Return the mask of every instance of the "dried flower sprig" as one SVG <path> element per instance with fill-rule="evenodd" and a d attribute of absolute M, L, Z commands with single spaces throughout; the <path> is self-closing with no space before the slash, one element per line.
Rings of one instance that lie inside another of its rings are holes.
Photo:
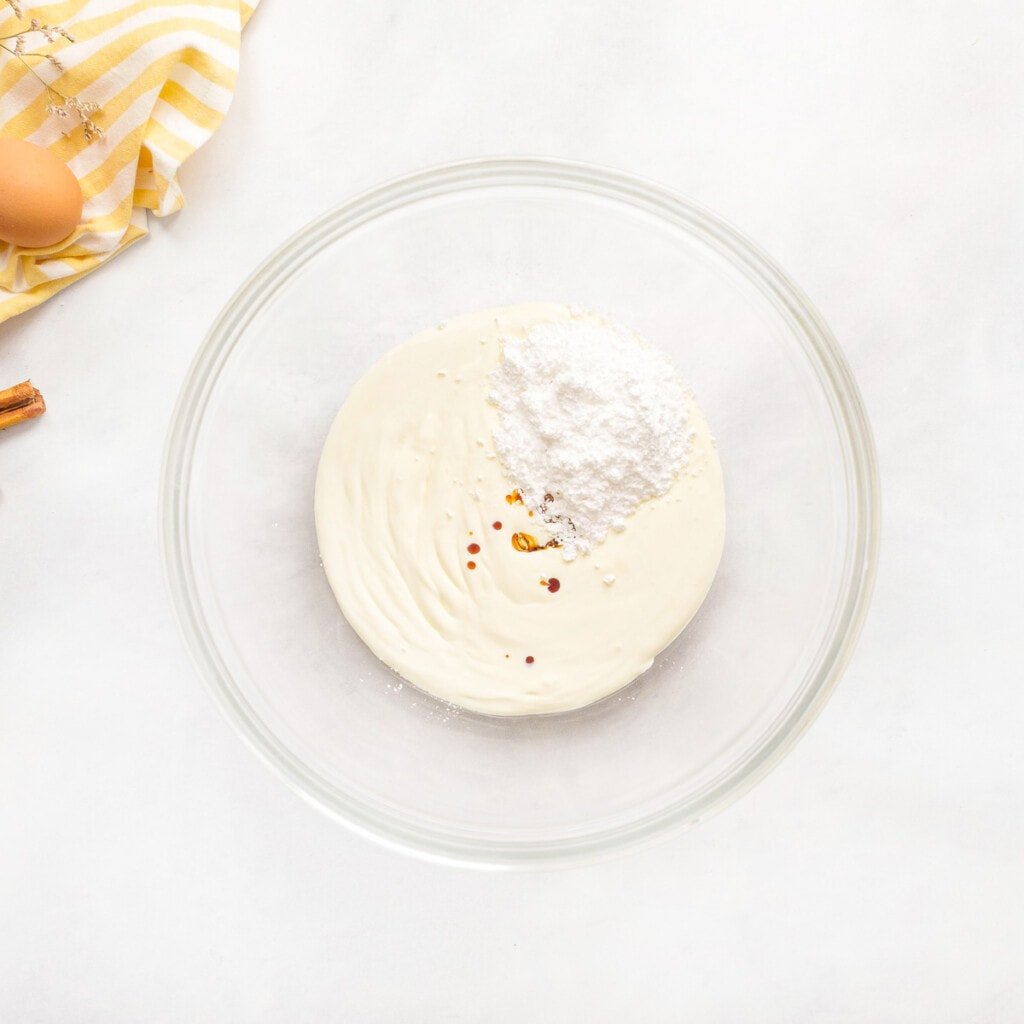
<path fill-rule="evenodd" d="M 74 38 L 66 28 L 60 25 L 50 25 L 33 18 L 27 28 L 11 35 L 0 37 L 0 49 L 21 62 L 33 76 L 37 78 L 47 91 L 49 100 L 46 108 L 48 113 L 70 123 L 65 134 L 69 134 L 80 124 L 87 142 L 103 135 L 103 131 L 92 116 L 99 110 L 99 105 L 93 102 L 84 101 L 75 96 L 67 95 L 56 89 L 40 75 L 28 58 L 32 58 L 49 63 L 60 75 L 68 70 L 55 54 L 29 49 L 29 35 L 41 35 L 48 44 L 62 38 L 73 44 Z M 19 19 L 24 17 L 21 0 L 3 0 Z"/>

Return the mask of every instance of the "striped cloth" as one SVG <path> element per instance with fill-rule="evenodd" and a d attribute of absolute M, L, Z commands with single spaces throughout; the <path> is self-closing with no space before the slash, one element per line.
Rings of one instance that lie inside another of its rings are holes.
<path fill-rule="evenodd" d="M 22 0 L 23 18 L 0 2 L 0 38 L 23 31 L 30 19 L 65 27 L 76 41 L 31 36 L 29 49 L 54 54 L 66 70 L 29 57 L 38 74 L 59 92 L 100 106 L 92 116 L 104 134 L 88 142 L 81 128 L 46 111 L 51 98 L 43 85 L 16 57 L 0 52 L 0 135 L 19 137 L 47 148 L 68 164 L 81 184 L 85 200 L 82 223 L 66 243 L 45 249 L 23 249 L 0 242 L 0 322 L 33 307 L 116 255 L 147 232 L 148 210 L 162 217 L 179 210 L 185 202 L 176 177 L 179 166 L 218 128 L 230 104 L 238 67 L 240 32 L 259 0 L 134 0 L 67 0 L 57 3 Z"/>

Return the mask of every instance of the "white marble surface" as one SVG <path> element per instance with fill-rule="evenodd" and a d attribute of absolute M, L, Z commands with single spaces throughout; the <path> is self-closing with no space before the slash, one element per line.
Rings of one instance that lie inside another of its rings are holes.
<path fill-rule="evenodd" d="M 228 124 L 184 171 L 189 206 L 125 256 L 38 311 L 0 328 L 0 380 L 35 379 L 51 406 L 43 420 L 0 436 L 0 1017 L 4 1022 L 444 1021 L 999 1022 L 1024 1018 L 1022 711 L 1022 324 L 1024 293 L 1021 13 L 1017 3 L 675 2 L 370 3 L 265 0 L 246 34 L 242 79 Z M 536 875 L 487 875 L 431 866 L 369 845 L 302 804 L 250 754 L 217 712 L 180 646 L 164 591 L 157 551 L 157 479 L 165 428 L 183 374 L 211 318 L 261 256 L 325 207 L 387 176 L 456 157 L 526 151 L 617 165 L 673 185 L 735 222 L 777 257 L 820 306 L 848 353 L 876 430 L 884 493 L 884 550 L 873 609 L 857 655 L 826 712 L 782 766 L 739 803 L 695 832 L 608 865 Z"/>

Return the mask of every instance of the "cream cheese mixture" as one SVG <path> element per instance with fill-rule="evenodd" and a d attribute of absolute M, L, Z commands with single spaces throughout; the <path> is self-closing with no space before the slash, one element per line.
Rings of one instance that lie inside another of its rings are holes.
<path fill-rule="evenodd" d="M 496 448 L 495 435 L 507 441 L 509 431 L 492 399 L 502 379 L 503 346 L 514 346 L 539 326 L 578 323 L 590 329 L 615 327 L 594 314 L 557 304 L 532 303 L 469 314 L 422 332 L 381 359 L 355 386 L 327 434 L 316 479 L 315 516 L 321 556 L 331 587 L 349 623 L 381 660 L 409 681 L 441 699 L 487 714 L 514 715 L 556 712 L 584 706 L 611 693 L 641 674 L 690 621 L 708 593 L 722 553 L 725 521 L 722 472 L 705 418 L 689 393 L 681 389 L 685 458 L 665 492 L 640 503 L 634 512 L 570 560 L 556 542 L 561 524 L 544 522 L 544 507 L 528 507 Z"/>

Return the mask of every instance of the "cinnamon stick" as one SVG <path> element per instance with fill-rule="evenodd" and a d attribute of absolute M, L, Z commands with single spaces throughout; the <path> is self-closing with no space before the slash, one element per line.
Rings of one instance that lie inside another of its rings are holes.
<path fill-rule="evenodd" d="M 26 420 L 40 416 L 45 410 L 46 406 L 42 395 L 28 380 L 14 386 L 0 391 L 0 431 Z"/>

